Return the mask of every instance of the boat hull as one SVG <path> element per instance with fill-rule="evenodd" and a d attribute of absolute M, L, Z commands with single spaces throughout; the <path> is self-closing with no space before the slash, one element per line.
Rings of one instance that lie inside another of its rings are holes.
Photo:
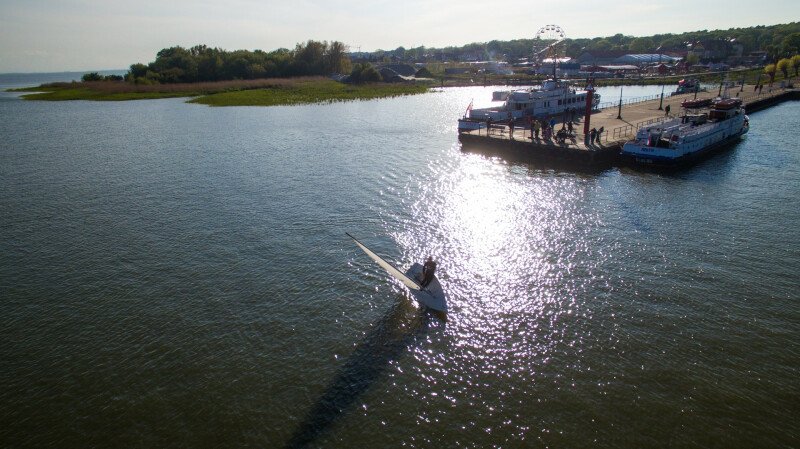
<path fill-rule="evenodd" d="M 668 157 L 655 154 L 647 154 L 648 147 L 637 145 L 635 154 L 632 150 L 630 142 L 625 144 L 620 155 L 620 161 L 623 165 L 641 168 L 663 169 L 678 168 L 689 166 L 697 163 L 708 158 L 713 155 L 729 148 L 740 140 L 743 135 L 747 133 L 748 129 L 746 126 L 738 133 L 733 134 L 725 139 L 696 151 L 677 157 Z M 625 146 L 628 146 L 627 152 Z"/>
<path fill-rule="evenodd" d="M 412 296 L 419 303 L 435 311 L 446 314 L 448 309 L 446 296 L 435 274 L 433 280 L 422 290 L 409 290 Z M 423 266 L 418 263 L 414 263 L 405 274 L 409 277 L 421 283 L 423 276 Z"/>
<path fill-rule="evenodd" d="M 482 128 L 486 128 L 486 122 L 478 120 L 466 118 L 458 119 L 458 132 L 465 132 L 477 130 Z"/>

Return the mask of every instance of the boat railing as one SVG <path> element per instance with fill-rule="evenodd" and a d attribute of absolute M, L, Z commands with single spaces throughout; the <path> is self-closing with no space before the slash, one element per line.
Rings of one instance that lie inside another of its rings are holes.
<path fill-rule="evenodd" d="M 657 123 L 662 123 L 670 117 L 659 117 L 631 124 L 628 124 L 612 129 L 612 132 L 606 134 L 606 142 L 609 139 L 616 141 L 631 135 L 635 135 L 641 128 Z"/>
<path fill-rule="evenodd" d="M 665 121 L 668 117 L 664 116 L 663 117 L 659 117 L 647 120 L 640 122 L 637 123 L 636 126 L 637 131 L 643 127 L 651 125 L 655 123 L 660 123 Z"/>

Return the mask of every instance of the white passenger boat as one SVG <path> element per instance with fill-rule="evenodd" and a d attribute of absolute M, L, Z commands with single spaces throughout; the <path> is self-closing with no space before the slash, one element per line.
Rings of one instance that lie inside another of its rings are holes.
<path fill-rule="evenodd" d="M 495 122 L 505 122 L 512 118 L 516 120 L 525 117 L 543 117 L 563 114 L 566 110 L 575 110 L 578 115 L 582 115 L 586 107 L 587 90 L 578 90 L 570 86 L 568 82 L 556 79 L 548 79 L 541 86 L 509 91 L 494 91 L 492 101 L 503 101 L 502 104 L 494 107 L 475 109 L 468 107 L 466 114 L 459 121 L 459 132 L 483 128 L 488 119 Z M 596 109 L 600 101 L 600 94 L 594 93 L 592 101 L 592 110 Z"/>
<path fill-rule="evenodd" d="M 737 98 L 717 99 L 706 113 L 687 115 L 639 129 L 634 140 L 624 144 L 621 154 L 622 160 L 633 165 L 656 167 L 671 167 L 683 165 L 696 161 L 736 141 L 749 130 L 749 120 L 745 113 L 741 100 Z"/>

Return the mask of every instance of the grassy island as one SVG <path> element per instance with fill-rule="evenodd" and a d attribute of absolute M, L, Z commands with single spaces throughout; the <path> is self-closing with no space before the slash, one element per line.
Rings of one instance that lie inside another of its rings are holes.
<path fill-rule="evenodd" d="M 217 106 L 268 106 L 319 103 L 354 100 L 363 100 L 426 93 L 430 87 L 426 84 L 416 83 L 388 83 L 346 84 L 322 77 L 304 77 L 287 79 L 274 79 L 143 85 L 120 82 L 97 81 L 93 82 L 54 83 L 41 86 L 14 90 L 31 93 L 22 97 L 29 100 L 58 101 L 76 100 L 117 101 L 183 97 L 192 97 L 188 102 Z"/>

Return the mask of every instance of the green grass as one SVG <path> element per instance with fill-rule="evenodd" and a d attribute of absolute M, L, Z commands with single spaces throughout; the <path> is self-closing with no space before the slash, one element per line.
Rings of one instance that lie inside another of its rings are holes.
<path fill-rule="evenodd" d="M 19 92 L 32 92 L 22 97 L 27 100 L 54 101 L 86 100 L 99 101 L 120 101 L 185 97 L 195 97 L 188 102 L 216 106 L 271 106 L 372 99 L 426 93 L 430 87 L 425 84 L 389 84 L 379 83 L 363 85 L 350 85 L 323 78 L 296 79 L 267 81 L 256 84 L 252 82 L 234 82 L 174 85 L 142 86 L 101 83 L 62 83 L 13 90 Z"/>
<path fill-rule="evenodd" d="M 211 94 L 192 99 L 188 102 L 216 106 L 265 106 L 286 105 L 372 99 L 424 93 L 428 91 L 428 86 L 423 84 L 384 84 L 352 85 L 340 83 L 330 80 L 300 83 L 290 86 L 277 86 L 260 89 L 230 91 Z"/>

